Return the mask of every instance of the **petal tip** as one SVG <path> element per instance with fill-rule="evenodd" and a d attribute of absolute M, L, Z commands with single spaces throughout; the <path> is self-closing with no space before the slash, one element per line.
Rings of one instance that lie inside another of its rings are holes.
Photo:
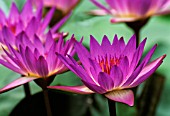
<path fill-rule="evenodd" d="M 46 88 L 53 89 L 60 90 L 69 92 L 79 94 L 90 94 L 95 93 L 89 89 L 85 86 L 49 86 Z"/>

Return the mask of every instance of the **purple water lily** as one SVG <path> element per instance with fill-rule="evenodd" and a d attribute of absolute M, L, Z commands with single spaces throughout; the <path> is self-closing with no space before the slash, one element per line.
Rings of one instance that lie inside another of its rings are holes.
<path fill-rule="evenodd" d="M 64 45 L 64 40 L 62 34 L 56 43 L 56 41 L 52 36 L 52 35 L 51 31 L 48 32 L 46 37 L 46 41 L 42 42 L 40 38 L 37 34 L 34 34 L 33 41 L 30 40 L 29 37 L 26 32 L 22 32 L 15 37 L 16 41 L 16 49 L 12 46 L 10 41 L 7 41 L 11 36 L 8 35 L 10 30 L 6 27 L 3 31 L 3 34 L 6 35 L 6 39 L 4 39 L 5 45 L 6 46 L 8 50 L 7 50 L 2 47 L 6 55 L 2 55 L 0 60 L 0 64 L 22 75 L 24 75 L 23 76 L 14 81 L 0 90 L 0 93 L 4 92 L 21 85 L 36 79 L 42 80 L 41 79 L 49 81 L 50 80 L 49 78 L 53 77 L 57 74 L 59 74 L 68 70 L 67 68 L 56 55 L 56 51 L 64 56 L 66 56 L 67 53 L 71 56 L 73 56 L 75 52 L 73 48 L 75 41 L 75 39 L 73 35 L 70 40 L 67 40 Z"/>
<path fill-rule="evenodd" d="M 34 11 L 33 7 L 30 0 L 27 0 L 24 6 L 21 11 L 21 13 L 18 9 L 15 3 L 12 4 L 10 11 L 9 16 L 5 16 L 4 12 L 0 9 L 0 40 L 1 44 L 5 44 L 4 42 L 4 38 L 6 38 L 3 34 L 2 30 L 5 30 L 2 28 L 7 28 L 11 31 L 8 31 L 12 37 L 8 37 L 9 40 L 7 41 L 10 41 L 12 46 L 15 46 L 15 37 L 13 36 L 17 36 L 20 32 L 25 31 L 29 37 L 30 40 L 33 40 L 35 32 L 38 36 L 39 36 L 42 42 L 44 42 L 46 37 L 46 31 L 53 15 L 55 11 L 55 8 L 50 9 L 50 10 L 43 19 L 43 16 L 42 18 L 43 12 L 43 8 L 40 4 L 36 11 Z M 65 17 L 51 28 L 52 35 L 54 39 L 55 38 L 59 37 L 61 33 L 56 32 L 59 30 L 59 29 L 65 22 L 68 19 L 69 15 Z"/>
<path fill-rule="evenodd" d="M 159 15 L 168 14 L 170 13 L 170 8 L 169 10 L 170 4 L 170 0 L 133 0 L 133 2 L 130 0 L 105 0 L 105 1 L 108 5 L 108 7 L 106 7 L 99 2 L 97 2 L 101 0 L 91 0 L 96 6 L 100 8 L 100 10 L 93 10 L 91 13 L 95 15 L 105 15 L 109 14 L 113 16 L 113 17 L 111 20 L 112 23 L 121 22 L 132 22 L 138 20 L 145 19 L 151 16 L 155 15 Z"/>
<path fill-rule="evenodd" d="M 92 35 L 90 38 L 90 52 L 80 43 L 75 43 L 75 49 L 81 62 L 83 66 L 80 65 L 69 55 L 66 57 L 61 54 L 58 54 L 59 57 L 68 68 L 72 71 L 79 77 L 80 77 L 85 86 L 50 86 L 47 88 L 62 90 L 82 94 L 98 93 L 104 95 L 108 98 L 114 101 L 121 102 L 133 106 L 134 102 L 134 96 L 132 90 L 129 89 L 137 86 L 147 79 L 161 64 L 166 55 L 160 57 L 151 62 L 149 62 L 155 50 L 157 45 L 154 45 L 148 53 L 140 63 L 139 62 L 141 58 L 145 46 L 146 38 L 141 42 L 138 48 L 136 48 L 136 40 L 135 36 L 132 36 L 126 45 L 123 38 L 118 39 L 117 35 L 111 44 L 106 35 L 105 37 L 104 35 L 101 45 L 97 42 Z"/>

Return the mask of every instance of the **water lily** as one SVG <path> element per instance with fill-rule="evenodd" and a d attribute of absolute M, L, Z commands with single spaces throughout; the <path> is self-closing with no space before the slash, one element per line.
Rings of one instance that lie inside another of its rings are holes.
<path fill-rule="evenodd" d="M 111 44 L 107 36 L 104 36 L 101 45 L 100 45 L 92 35 L 90 38 L 90 52 L 80 43 L 77 42 L 75 45 L 75 49 L 82 64 L 82 66 L 77 63 L 70 55 L 65 56 L 58 53 L 59 58 L 62 60 L 65 65 L 81 79 L 84 84 L 83 86 L 50 86 L 47 88 L 55 89 L 72 92 L 82 94 L 86 94 L 97 93 L 102 94 L 109 99 L 114 100 L 112 101 L 121 102 L 133 106 L 134 102 L 134 96 L 132 91 L 130 88 L 136 87 L 144 81 L 160 66 L 166 56 L 164 55 L 156 59 L 151 62 L 149 62 L 155 50 L 157 45 L 153 46 L 141 62 L 139 63 L 145 46 L 146 38 L 141 42 L 138 48 L 136 48 L 136 40 L 135 35 L 131 37 L 126 45 L 122 36 L 119 40 L 117 36 L 115 36 L 113 41 Z"/>
<path fill-rule="evenodd" d="M 67 68 L 56 55 L 56 51 L 64 56 L 66 56 L 66 54 L 73 56 L 75 52 L 74 51 L 73 47 L 75 42 L 75 39 L 73 35 L 70 40 L 67 40 L 64 45 L 64 40 L 62 34 L 56 43 L 56 41 L 52 36 L 52 35 L 51 31 L 48 32 L 46 37 L 46 41 L 42 42 L 40 38 L 37 34 L 34 34 L 33 41 L 30 40 L 29 37 L 26 32 L 22 32 L 15 37 L 16 41 L 16 49 L 12 46 L 10 41 L 7 41 L 11 36 L 8 35 L 9 31 L 7 27 L 3 32 L 4 36 L 6 33 L 6 39 L 4 39 L 5 45 L 6 46 L 8 50 L 7 50 L 2 47 L 5 53 L 5 55 L 2 54 L 0 61 L 0 65 L 1 64 L 6 67 L 17 73 L 18 73 L 24 76 L 17 79 L 0 90 L 0 93 L 4 92 L 21 85 L 29 82 L 33 80 L 42 80 L 47 83 L 48 85 L 56 74 L 59 74 L 69 69 L 67 69 Z M 42 87 L 41 83 L 40 86 Z"/>
<path fill-rule="evenodd" d="M 170 12 L 170 8 L 169 10 L 170 4 L 170 0 L 133 0 L 133 2 L 130 0 L 105 0 L 105 1 L 108 6 L 109 7 L 107 7 L 99 2 L 101 0 L 91 0 L 96 6 L 100 8 L 100 10 L 94 10 L 90 13 L 97 15 L 105 15 L 109 14 L 113 16 L 111 20 L 112 23 L 123 22 L 133 22 L 133 21 L 145 19 L 150 17 L 151 16 L 158 15 L 169 14 Z"/>
<path fill-rule="evenodd" d="M 12 5 L 10 9 L 9 16 L 6 16 L 4 12 L 0 9 L 0 40 L 1 44 L 5 45 L 4 40 L 6 38 L 3 34 L 5 33 L 1 31 L 6 30 L 2 28 L 8 28 L 9 30 L 8 32 L 11 37 L 8 37 L 9 40 L 12 46 L 15 46 L 15 37 L 13 36 L 16 36 L 23 31 L 24 31 L 29 35 L 29 39 L 32 41 L 35 33 L 39 36 L 42 42 L 44 42 L 46 37 L 46 33 L 48 26 L 55 11 L 55 8 L 50 9 L 50 10 L 43 19 L 43 16 L 42 18 L 43 12 L 42 14 L 43 8 L 42 6 L 39 6 L 37 10 L 35 12 L 34 10 L 30 0 L 27 0 L 21 11 L 21 13 L 14 2 Z M 53 38 L 55 38 L 59 37 L 60 33 L 58 33 L 59 28 L 64 24 L 67 19 L 68 19 L 69 15 L 65 17 L 61 20 L 61 21 L 55 24 L 51 29 L 52 34 Z"/>

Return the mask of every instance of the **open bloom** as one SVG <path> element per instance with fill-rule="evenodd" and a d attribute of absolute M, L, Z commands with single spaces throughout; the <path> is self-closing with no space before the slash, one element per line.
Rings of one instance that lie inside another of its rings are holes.
<path fill-rule="evenodd" d="M 41 5 L 43 2 L 43 6 L 46 7 L 57 7 L 55 8 L 61 11 L 65 14 L 69 13 L 80 1 L 81 0 L 31 0 L 33 1 L 31 2 L 37 6 Z"/>
<path fill-rule="evenodd" d="M 56 89 L 73 92 L 83 94 L 97 93 L 105 95 L 108 98 L 115 101 L 120 102 L 127 104 L 131 106 L 134 104 L 134 97 L 133 93 L 130 89 L 140 84 L 144 81 L 159 67 L 163 60 L 165 56 L 164 55 L 149 63 L 149 61 L 156 48 L 156 44 L 152 48 L 140 63 L 138 62 L 141 58 L 143 52 L 146 39 L 141 42 L 138 48 L 136 48 L 136 39 L 133 35 L 126 45 L 122 37 L 119 41 L 116 35 L 112 43 L 111 44 L 106 35 L 105 37 L 104 35 L 101 45 L 97 42 L 93 36 L 91 36 L 90 41 L 90 52 L 80 43 L 75 43 L 75 49 L 81 62 L 83 66 L 77 64 L 77 62 L 69 55 L 66 57 L 60 54 L 59 57 L 68 68 L 72 71 L 79 77 L 80 77 L 85 86 L 49 86 L 48 88 Z"/>
<path fill-rule="evenodd" d="M 35 34 L 34 35 L 34 39 L 32 43 L 29 38 L 29 37 L 25 32 L 21 32 L 16 38 L 16 47 L 18 48 L 13 48 L 10 43 L 10 41 L 7 41 L 8 38 L 4 40 L 8 50 L 3 49 L 5 53 L 0 60 L 0 64 L 1 64 L 10 69 L 24 76 L 20 78 L 19 78 L 13 82 L 1 89 L 0 88 L 0 93 L 1 93 L 16 87 L 33 80 L 38 79 L 48 80 L 48 78 L 53 77 L 57 74 L 61 73 L 67 70 L 67 68 L 56 55 L 56 51 L 57 52 L 65 56 L 68 54 L 72 56 L 75 54 L 73 47 L 75 42 L 75 39 L 73 35 L 70 40 L 67 40 L 64 45 L 64 42 L 62 34 L 61 36 L 57 41 L 57 43 L 53 38 L 51 32 L 49 31 L 47 35 L 45 43 L 42 43 L 39 37 Z M 5 29 L 7 30 L 3 30 L 4 34 L 8 34 L 9 29 Z M 5 35 L 9 38 L 11 36 Z"/>
<path fill-rule="evenodd" d="M 106 7 L 97 1 L 100 1 L 98 0 L 91 0 L 94 4 L 100 8 L 102 9 L 100 10 L 95 10 L 91 12 L 92 14 L 99 15 L 104 15 L 109 14 L 113 16 L 113 17 L 111 20 L 112 23 L 121 22 L 133 22 L 133 21 L 145 19 L 151 16 L 155 15 L 159 15 L 166 14 L 170 13 L 170 8 L 169 10 L 170 4 L 170 0 L 133 0 L 133 3 L 132 0 L 105 0 L 108 5 L 108 7 Z"/>

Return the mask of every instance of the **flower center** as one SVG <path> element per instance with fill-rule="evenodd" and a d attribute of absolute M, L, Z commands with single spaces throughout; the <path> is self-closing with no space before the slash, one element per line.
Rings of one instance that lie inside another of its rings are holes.
<path fill-rule="evenodd" d="M 107 54 L 105 57 L 102 57 L 98 56 L 98 62 L 102 70 L 102 72 L 107 72 L 105 73 L 110 74 L 110 72 L 111 68 L 115 65 L 119 65 L 120 63 L 121 58 L 109 56 L 108 58 Z"/>
<path fill-rule="evenodd" d="M 10 28 L 14 35 L 16 34 L 16 26 L 14 25 L 10 25 Z"/>

